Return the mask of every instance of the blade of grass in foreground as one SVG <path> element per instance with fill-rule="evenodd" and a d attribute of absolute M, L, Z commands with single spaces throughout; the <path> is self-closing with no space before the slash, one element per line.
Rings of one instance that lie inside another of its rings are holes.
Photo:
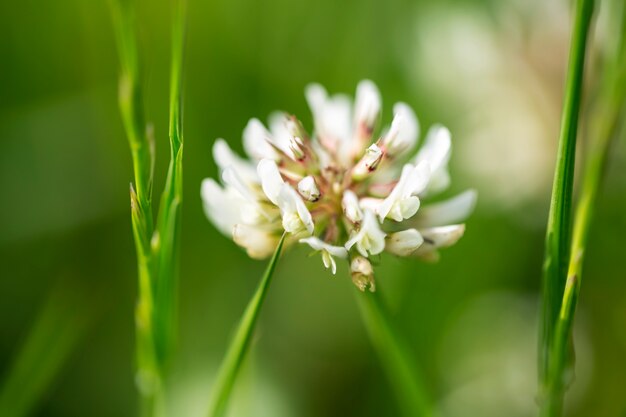
<path fill-rule="evenodd" d="M 548 401 L 548 372 L 550 365 L 550 350 L 554 337 L 556 320 L 559 314 L 566 276 L 569 256 L 571 233 L 571 213 L 576 143 L 582 91 L 583 75 L 588 33 L 594 6 L 594 0 L 577 0 L 575 9 L 569 56 L 568 68 L 557 158 L 546 237 L 545 256 L 543 272 L 542 327 L 540 336 L 539 357 L 540 403 Z"/>
<path fill-rule="evenodd" d="M 232 390 L 240 368 L 245 357 L 248 349 L 258 316 L 269 287 L 277 261 L 280 255 L 285 237 L 285 234 L 283 234 L 260 282 L 242 317 L 235 334 L 230 344 L 217 375 L 216 381 L 212 390 L 208 412 L 208 417 L 221 417 L 225 413 Z"/>
<path fill-rule="evenodd" d="M 74 288 L 69 284 L 65 283 L 52 292 L 37 317 L 24 343 L 10 367 L 0 390 L 0 415 L 4 417 L 18 417 L 31 415 L 37 404 L 82 338 L 96 314 L 97 307 L 85 297 L 84 291 Z"/>
<path fill-rule="evenodd" d="M 119 107 L 131 151 L 134 173 L 134 185 L 130 186 L 131 200 L 131 217 L 137 257 L 138 279 L 138 299 L 135 312 L 136 334 L 136 381 L 142 400 L 142 414 L 151 415 L 154 411 L 158 387 L 160 380 L 153 340 L 154 290 L 155 272 L 150 242 L 153 234 L 152 189 L 154 158 L 154 140 L 145 121 L 137 42 L 135 32 L 135 3 L 131 0 L 110 0 L 121 69 L 119 88 Z"/>
<path fill-rule="evenodd" d="M 145 121 L 137 41 L 135 33 L 135 0 L 110 0 L 121 66 L 119 97 L 120 110 L 131 149 L 135 177 L 134 188 L 131 184 L 131 207 L 133 231 L 136 246 L 139 282 L 138 300 L 136 310 L 136 325 L 137 385 L 142 398 L 142 413 L 147 416 L 165 412 L 163 385 L 166 379 L 166 369 L 174 343 L 177 291 L 182 194 L 182 97 L 181 93 L 186 4 L 184 0 L 175 1 L 172 37 L 172 57 L 170 87 L 170 162 L 156 227 L 153 222 L 152 203 L 152 190 L 154 159 L 154 142 L 151 132 Z"/>
<path fill-rule="evenodd" d="M 626 5 L 621 4 L 621 21 L 615 31 L 620 33 L 620 42 L 612 62 L 606 64 L 601 88 L 590 129 L 589 148 L 586 159 L 580 196 L 576 212 L 568 274 L 559 317 L 556 325 L 555 340 L 552 346 L 548 385 L 550 395 L 544 406 L 544 416 L 560 415 L 566 384 L 566 368 L 569 348 L 572 338 L 573 321 L 581 284 L 583 262 L 588 236 L 598 194 L 601 186 L 611 142 L 616 139 L 621 117 L 624 113 L 626 100 Z"/>
<path fill-rule="evenodd" d="M 158 279 L 155 286 L 155 347 L 159 362 L 165 365 L 170 356 L 174 341 L 177 305 L 178 281 L 178 268 L 180 253 L 181 215 L 183 192 L 183 135 L 182 112 L 182 87 L 183 53 L 185 36 L 186 0 L 178 0 L 175 4 L 172 34 L 172 50 L 170 82 L 169 134 L 170 142 L 170 160 L 166 182 L 159 208 L 157 223 L 156 238 L 152 238 L 152 249 L 158 271 Z"/>
<path fill-rule="evenodd" d="M 400 338 L 389 320 L 387 312 L 378 293 L 358 292 L 357 296 L 359 305 L 365 326 L 374 346 L 377 351 L 384 369 L 387 374 L 399 401 L 401 412 L 408 417 L 432 416 L 433 412 L 427 398 L 423 385 L 417 375 L 417 366 L 404 340 Z"/>

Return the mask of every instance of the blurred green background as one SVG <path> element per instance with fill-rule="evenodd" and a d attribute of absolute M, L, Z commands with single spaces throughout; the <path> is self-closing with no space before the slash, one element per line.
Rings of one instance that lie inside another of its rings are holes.
<path fill-rule="evenodd" d="M 539 287 L 545 225 L 555 153 L 569 30 L 569 2 L 564 0 L 425 1 L 319 0 L 315 2 L 222 0 L 207 2 L 190 0 L 184 99 L 185 175 L 178 356 L 173 366 L 176 416 L 202 416 L 211 382 L 232 331 L 265 266 L 251 259 L 204 218 L 199 193 L 201 179 L 217 174 L 210 150 L 216 137 L 224 137 L 236 149 L 241 150 L 241 133 L 249 117 L 265 118 L 275 108 L 297 114 L 309 129 L 312 121 L 302 93 L 306 83 L 321 82 L 332 92 L 353 93 L 358 81 L 368 77 L 377 83 L 384 99 L 383 121 L 390 123 L 392 103 L 404 100 L 415 108 L 424 132 L 435 121 L 448 125 L 453 132 L 452 194 L 472 186 L 479 191 L 479 204 L 460 243 L 444 252 L 440 263 L 433 265 L 385 256 L 377 272 L 377 285 L 389 304 L 399 328 L 407 335 L 430 391 L 442 411 L 449 416 L 530 416 L 535 414 L 535 355 Z M 66 0 L 0 2 L 0 191 L 0 377 L 8 372 L 35 322 L 51 348 L 47 355 L 30 358 L 41 368 L 54 361 L 57 343 L 77 344 L 42 393 L 33 416 L 131 416 L 138 406 L 133 380 L 136 268 L 130 221 L 128 186 L 132 177 L 130 158 L 117 107 L 118 64 L 107 2 Z M 233 416 L 396 416 L 395 400 L 361 324 L 346 266 L 333 278 L 306 249 L 295 248 L 280 262 L 231 411 Z M 626 263 L 624 237 L 626 233 L 626 143 L 621 139 L 614 150 L 591 236 L 577 323 L 577 378 L 568 398 L 568 416 L 614 416 L 626 413 Z M 154 124 L 157 142 L 156 191 L 162 187 L 168 158 L 167 126 L 170 2 L 139 0 L 139 31 L 148 117 Z M 594 63 L 610 34 L 604 33 L 601 11 L 590 62 Z M 595 85 L 591 71 L 587 86 Z"/>

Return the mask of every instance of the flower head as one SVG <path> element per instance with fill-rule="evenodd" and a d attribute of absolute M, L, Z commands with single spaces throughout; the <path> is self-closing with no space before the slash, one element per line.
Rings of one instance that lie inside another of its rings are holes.
<path fill-rule="evenodd" d="M 245 151 L 250 159 L 244 159 L 232 151 L 223 139 L 214 144 L 214 157 L 221 173 L 222 184 L 207 178 L 202 185 L 202 195 L 206 214 L 224 234 L 228 234 L 255 259 L 271 256 L 281 234 L 287 233 L 286 246 L 297 242 L 307 245 L 321 256 L 324 266 L 336 274 L 336 259 L 348 259 L 353 283 L 362 290 L 375 288 L 373 268 L 369 258 L 385 251 L 393 255 L 438 260 L 438 249 L 450 246 L 460 239 L 465 229 L 462 222 L 472 211 L 476 198 L 475 191 L 467 191 L 449 200 L 422 207 L 421 200 L 443 190 L 451 183 L 447 169 L 451 146 L 450 132 L 444 127 L 436 126 L 431 129 L 423 146 L 414 155 L 410 155 L 418 141 L 419 124 L 411 108 L 405 103 L 396 103 L 391 126 L 374 136 L 381 113 L 380 93 L 374 83 L 366 80 L 358 84 L 354 106 L 346 95 L 331 96 L 317 83 L 306 88 L 306 96 L 314 117 L 314 134 L 310 136 L 295 117 L 280 113 L 272 114 L 267 128 L 257 119 L 250 120 L 243 133 Z"/>

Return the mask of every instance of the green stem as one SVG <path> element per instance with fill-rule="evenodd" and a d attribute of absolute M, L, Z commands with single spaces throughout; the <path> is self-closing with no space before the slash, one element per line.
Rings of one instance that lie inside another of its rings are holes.
<path fill-rule="evenodd" d="M 225 413 L 232 390 L 240 368 L 248 350 L 257 319 L 270 285 L 277 261 L 280 255 L 285 237 L 285 234 L 283 234 L 260 282 L 252 298 L 248 304 L 239 324 L 225 356 L 223 360 L 213 388 L 208 409 L 208 417 L 221 417 Z"/>
<path fill-rule="evenodd" d="M 423 385 L 418 376 L 418 369 L 413 355 L 405 342 L 394 329 L 378 293 L 358 292 L 357 296 L 362 318 L 370 338 L 379 356 L 384 369 L 397 396 L 403 415 L 409 417 L 430 416 L 434 415 Z"/>
<path fill-rule="evenodd" d="M 157 358 L 165 366 L 173 348 L 175 337 L 175 325 L 176 321 L 181 223 L 181 215 L 183 195 L 183 140 L 182 117 L 182 81 L 183 53 L 185 36 L 186 0 L 178 0 L 174 9 L 172 39 L 172 56 L 170 78 L 170 104 L 169 119 L 170 161 L 164 190 L 161 198 L 157 223 L 157 238 L 152 238 L 152 250 L 158 270 L 158 279 L 155 285 L 155 308 L 156 320 L 155 339 Z"/>
<path fill-rule="evenodd" d="M 132 156 L 134 173 L 134 188 L 131 184 L 131 209 L 133 232 L 136 247 L 138 270 L 138 299 L 135 313 L 137 346 L 137 384 L 142 400 L 142 415 L 149 416 L 165 412 L 163 384 L 166 378 L 166 366 L 170 357 L 173 343 L 177 293 L 177 278 L 180 238 L 180 215 L 182 200 L 182 97 L 181 92 L 185 13 L 185 0 L 179 0 L 175 2 L 172 38 L 172 58 L 170 92 L 170 164 L 159 212 L 156 229 L 153 221 L 152 192 L 154 161 L 154 141 L 151 131 L 145 121 L 137 41 L 135 34 L 135 2 L 131 0 L 110 0 L 121 67 L 119 95 L 119 105 Z"/>
<path fill-rule="evenodd" d="M 622 4 L 621 42 L 615 55 L 615 60 L 607 66 L 594 115 L 595 117 L 591 126 L 589 148 L 585 163 L 580 196 L 576 211 L 568 272 L 559 315 L 556 322 L 554 340 L 550 353 L 550 364 L 547 382 L 548 396 L 542 408 L 542 416 L 557 416 L 561 414 L 563 398 L 567 383 L 566 373 L 568 361 L 573 363 L 573 357 L 570 353 L 572 345 L 572 329 L 575 311 L 580 290 L 585 249 L 598 195 L 601 185 L 611 143 L 616 137 L 620 119 L 624 111 L 626 95 L 626 9 Z"/>
<path fill-rule="evenodd" d="M 542 328 L 540 337 L 539 360 L 540 398 L 542 402 L 554 400 L 551 393 L 546 393 L 550 358 L 549 354 L 554 336 L 556 320 L 558 316 L 564 287 L 569 256 L 571 228 L 571 212 L 577 132 L 582 90 L 583 73 L 588 33 L 594 4 L 594 0 L 577 0 L 575 16 L 571 40 L 567 77 L 559 143 L 547 230 L 543 276 Z"/>
<path fill-rule="evenodd" d="M 138 299 L 135 312 L 136 332 L 137 384 L 142 400 L 142 414 L 148 416 L 154 414 L 157 393 L 160 389 L 160 376 L 154 344 L 154 283 L 156 279 L 151 246 L 153 232 L 152 189 L 154 159 L 154 141 L 145 121 L 137 42 L 135 32 L 135 16 L 134 1 L 112 0 L 111 5 L 121 68 L 119 91 L 119 105 L 121 114 L 131 151 L 135 181 L 131 188 L 131 216 L 137 255 L 138 279 Z"/>

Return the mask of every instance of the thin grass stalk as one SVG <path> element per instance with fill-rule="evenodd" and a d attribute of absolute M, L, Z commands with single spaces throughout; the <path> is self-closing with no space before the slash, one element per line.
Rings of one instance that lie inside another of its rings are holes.
<path fill-rule="evenodd" d="M 170 78 L 169 128 L 170 150 L 170 161 L 164 190 L 161 198 L 159 215 L 157 221 L 157 229 L 152 240 L 153 257 L 157 259 L 158 277 L 155 288 L 156 318 L 157 325 L 155 338 L 157 357 L 164 367 L 174 346 L 177 304 L 179 260 L 180 253 L 181 214 L 183 195 L 183 136 L 182 113 L 182 84 L 183 56 L 186 22 L 186 0 L 175 1 L 172 35 L 172 52 Z"/>
<path fill-rule="evenodd" d="M 539 352 L 539 372 L 540 402 L 546 402 L 551 346 L 554 339 L 555 327 L 561 306 L 561 301 L 565 284 L 571 239 L 571 213 L 577 132 L 582 93 L 583 75 L 588 35 L 595 0 L 577 0 L 574 15 L 574 22 L 572 31 L 564 101 L 557 157 L 546 236 L 542 291 L 542 317 Z"/>
<path fill-rule="evenodd" d="M 273 274 L 283 246 L 285 234 L 283 234 L 260 282 L 252 298 L 246 308 L 218 372 L 216 380 L 212 389 L 207 416 L 212 417 L 221 417 L 225 414 L 232 391 L 235 382 L 242 364 L 246 356 L 260 311 L 269 288 Z"/>
<path fill-rule="evenodd" d="M 600 191 L 611 144 L 617 138 L 621 118 L 624 114 L 626 105 L 626 6 L 621 3 L 621 22 L 616 28 L 620 35 L 620 41 L 611 62 L 606 63 L 602 84 L 590 130 L 589 147 L 585 164 L 580 195 L 575 217 L 571 254 L 565 288 L 560 312 L 556 326 L 555 340 L 552 346 L 550 370 L 548 384 L 549 396 L 544 405 L 543 414 L 547 416 L 560 415 L 569 375 L 573 373 L 572 369 L 567 369 L 568 362 L 573 368 L 573 359 L 570 355 L 573 349 L 572 334 L 573 321 L 581 285 L 583 264 L 588 237 L 599 191 Z"/>
<path fill-rule="evenodd" d="M 433 416 L 434 414 L 423 384 L 418 375 L 418 368 L 413 355 L 404 340 L 400 336 L 393 326 L 388 313 L 382 301 L 378 292 L 372 293 L 362 293 L 358 292 L 357 296 L 362 318 L 369 336 L 381 362 L 399 402 L 401 413 L 407 417 L 416 417 Z"/>
<path fill-rule="evenodd" d="M 133 1 L 111 0 L 111 6 L 121 69 L 119 88 L 119 107 L 131 151 L 134 173 L 134 185 L 130 186 L 132 226 L 137 255 L 138 275 L 138 299 L 135 312 L 136 334 L 136 349 L 137 371 L 136 380 L 142 400 L 142 413 L 147 416 L 153 414 L 155 404 L 156 388 L 160 383 L 159 373 L 154 346 L 153 324 L 154 304 L 153 286 L 155 281 L 152 251 L 150 242 L 153 234 L 152 191 L 154 160 L 154 140 L 145 121 L 137 42 L 135 32 L 135 5 Z"/>
<path fill-rule="evenodd" d="M 137 384 L 142 400 L 142 414 L 148 416 L 164 413 L 164 399 L 163 384 L 166 378 L 166 365 L 171 354 L 174 338 L 180 232 L 180 209 L 182 202 L 182 98 L 181 94 L 183 51 L 185 19 L 185 1 L 175 1 L 172 41 L 172 55 L 170 93 L 170 163 L 157 221 L 156 231 L 153 220 L 152 191 L 154 163 L 154 141 L 151 129 L 145 121 L 137 41 L 135 33 L 135 2 L 131 0 L 110 0 L 121 67 L 119 95 L 119 104 L 123 122 L 130 146 L 134 172 L 134 187 L 131 183 L 131 216 L 137 255 L 138 271 L 138 298 L 135 317 L 136 331 Z"/>

